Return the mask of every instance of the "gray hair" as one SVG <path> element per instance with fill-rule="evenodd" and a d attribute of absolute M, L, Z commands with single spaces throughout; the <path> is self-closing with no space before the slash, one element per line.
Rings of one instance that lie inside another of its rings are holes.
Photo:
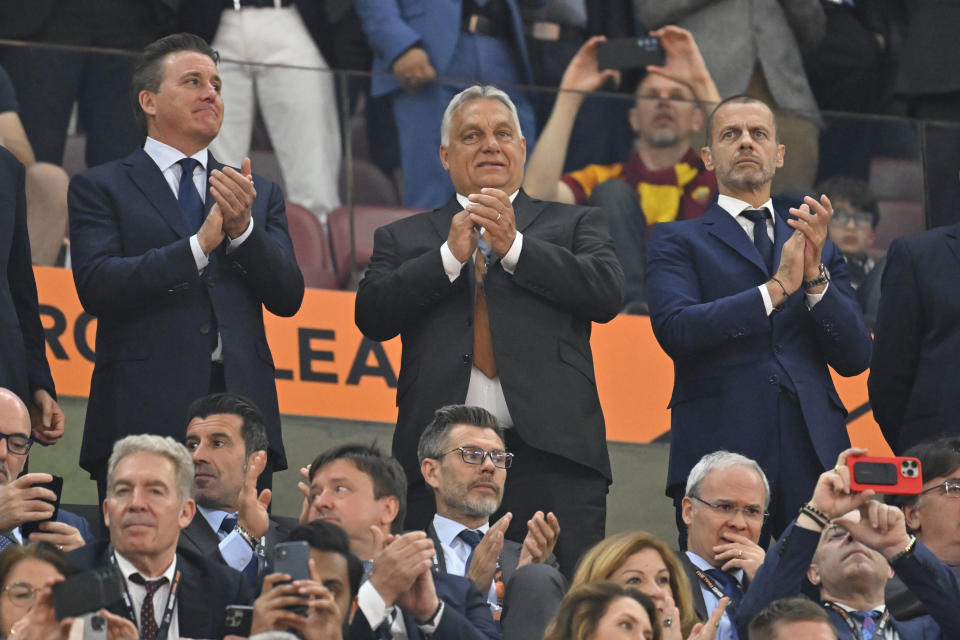
<path fill-rule="evenodd" d="M 745 467 L 757 473 L 762 482 L 764 490 L 764 508 L 769 507 L 770 497 L 770 490 L 769 483 L 763 471 L 757 462 L 743 455 L 724 450 L 720 450 L 703 456 L 691 470 L 688 476 L 685 492 L 685 497 L 699 497 L 699 487 L 707 476 L 714 471 L 736 467 Z"/>
<path fill-rule="evenodd" d="M 147 434 L 139 434 L 125 437 L 115 443 L 108 463 L 107 476 L 107 489 L 108 495 L 112 494 L 114 478 L 118 464 L 125 457 L 138 453 L 148 453 L 158 455 L 166 458 L 172 462 L 175 472 L 176 490 L 182 502 L 193 497 L 194 481 L 194 466 L 190 452 L 186 447 L 169 436 L 165 437 Z"/>
<path fill-rule="evenodd" d="M 489 98 L 496 99 L 503 103 L 509 110 L 516 126 L 518 137 L 522 135 L 517 108 L 507 93 L 492 85 L 473 85 L 462 91 L 453 97 L 444 112 L 441 124 L 441 145 L 445 147 L 449 145 L 451 120 L 456 111 L 468 102 L 478 99 Z"/>

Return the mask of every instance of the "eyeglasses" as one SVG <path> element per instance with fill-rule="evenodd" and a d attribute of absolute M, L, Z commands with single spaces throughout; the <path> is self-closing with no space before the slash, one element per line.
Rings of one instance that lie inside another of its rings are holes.
<path fill-rule="evenodd" d="M 871 227 L 873 224 L 873 215 L 869 212 L 855 211 L 853 212 L 838 208 L 834 210 L 834 214 L 830 221 L 833 224 L 840 226 L 847 226 L 852 220 L 857 227 Z"/>
<path fill-rule="evenodd" d="M 823 534 L 824 538 L 827 542 L 836 543 L 841 541 L 847 537 L 850 533 L 845 529 L 836 525 L 831 525 L 825 529 Z"/>
<path fill-rule="evenodd" d="M 20 434 L 6 434 L 0 433 L 0 440 L 6 440 L 8 452 L 17 455 L 26 455 L 29 451 L 33 443 L 33 441 L 31 437 Z"/>
<path fill-rule="evenodd" d="M 725 502 L 719 502 L 715 503 L 709 502 L 697 496 L 689 496 L 693 499 L 707 506 L 716 512 L 728 518 L 732 518 L 740 511 L 746 520 L 757 521 L 763 521 L 769 514 L 760 507 L 756 505 L 749 505 L 741 508 L 731 503 Z"/>
<path fill-rule="evenodd" d="M 487 451 L 478 447 L 463 447 L 461 446 L 442 453 L 436 457 L 439 458 L 458 450 L 462 459 L 465 463 L 476 465 L 482 465 L 485 458 L 489 456 L 492 463 L 496 468 L 507 469 L 512 465 L 514 454 L 503 451 Z"/>
<path fill-rule="evenodd" d="M 3 590 L 10 601 L 19 606 L 28 606 L 34 599 L 39 589 L 28 583 L 18 581 L 5 586 Z"/>
<path fill-rule="evenodd" d="M 960 478 L 949 478 L 943 482 L 934 486 L 928 488 L 922 491 L 921 494 L 922 495 L 938 490 L 942 489 L 947 496 L 956 497 L 960 497 Z"/>

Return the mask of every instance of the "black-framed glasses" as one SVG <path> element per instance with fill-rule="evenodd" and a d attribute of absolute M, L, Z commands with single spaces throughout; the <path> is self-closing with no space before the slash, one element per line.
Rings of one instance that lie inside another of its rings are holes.
<path fill-rule="evenodd" d="M 927 494 L 936 490 L 942 489 L 947 496 L 956 497 L 960 497 L 960 478 L 949 478 L 943 482 L 928 488 L 922 491 L 921 495 Z"/>
<path fill-rule="evenodd" d="M 0 433 L 0 440 L 6 440 L 8 452 L 17 455 L 26 455 L 29 451 L 33 443 L 33 441 L 31 437 L 20 434 L 6 434 Z"/>
<path fill-rule="evenodd" d="M 836 208 L 830 222 L 839 226 L 845 226 L 852 221 L 857 227 L 872 227 L 873 223 L 873 213 L 862 211 L 850 211 L 840 208 Z"/>
<path fill-rule="evenodd" d="M 462 459 L 465 463 L 476 465 L 483 465 L 484 459 L 488 456 L 495 467 L 503 469 L 509 469 L 512 463 L 515 454 L 499 450 L 487 451 L 479 447 L 461 446 L 442 453 L 436 458 L 439 458 L 458 450 Z"/>
<path fill-rule="evenodd" d="M 693 499 L 707 506 L 717 513 L 729 518 L 733 517 L 740 511 L 746 520 L 757 521 L 762 521 L 770 514 L 762 508 L 756 505 L 749 505 L 741 508 L 731 503 L 725 502 L 710 502 L 697 496 L 689 496 Z"/>
<path fill-rule="evenodd" d="M 838 525 L 830 525 L 824 530 L 823 535 L 824 539 L 828 542 L 837 543 L 843 540 L 849 535 L 848 531 Z"/>
<path fill-rule="evenodd" d="M 38 588 L 26 582 L 17 581 L 6 586 L 2 589 L 10 601 L 19 606 L 29 606 L 35 598 L 38 591 Z"/>

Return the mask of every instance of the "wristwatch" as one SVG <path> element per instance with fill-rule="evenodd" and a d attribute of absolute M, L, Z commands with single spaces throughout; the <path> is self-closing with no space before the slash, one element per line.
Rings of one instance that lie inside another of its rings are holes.
<path fill-rule="evenodd" d="M 812 280 L 802 282 L 802 288 L 807 289 L 815 287 L 830 282 L 830 277 L 829 272 L 824 264 L 820 262 L 819 269 L 820 276 Z"/>

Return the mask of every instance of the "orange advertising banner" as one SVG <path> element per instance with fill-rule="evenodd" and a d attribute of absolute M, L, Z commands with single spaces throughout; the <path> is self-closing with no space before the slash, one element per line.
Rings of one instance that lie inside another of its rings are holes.
<path fill-rule="evenodd" d="M 391 423 L 396 419 L 395 394 L 401 347 L 399 338 L 381 344 L 363 337 L 354 324 L 354 294 L 350 292 L 308 289 L 300 312 L 290 319 L 265 314 L 266 331 L 277 368 L 277 386 L 281 413 Z M 595 325 L 591 342 L 594 353 L 597 382 L 607 424 L 608 440 L 646 444 L 667 434 L 671 425 L 668 404 L 673 382 L 672 362 L 656 343 L 648 317 L 623 315 L 604 325 Z M 46 332 L 48 357 L 59 394 L 87 397 L 93 365 L 96 319 L 82 311 L 69 270 L 35 267 L 41 316 Z M 841 398 L 855 418 L 847 425 L 854 444 L 866 447 L 875 455 L 891 455 L 869 410 L 856 411 L 867 403 L 866 373 L 849 379 L 833 375 Z"/>

